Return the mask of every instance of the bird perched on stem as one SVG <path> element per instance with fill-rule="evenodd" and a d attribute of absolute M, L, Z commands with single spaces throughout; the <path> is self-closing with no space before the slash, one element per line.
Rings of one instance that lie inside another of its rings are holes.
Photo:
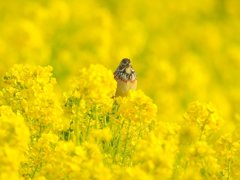
<path fill-rule="evenodd" d="M 117 87 L 115 95 L 115 97 L 120 96 L 126 96 L 129 90 L 135 90 L 137 87 L 137 81 L 136 74 L 131 64 L 131 63 L 130 59 L 126 58 L 124 58 L 119 65 L 114 73 L 114 77 L 117 82 Z"/>

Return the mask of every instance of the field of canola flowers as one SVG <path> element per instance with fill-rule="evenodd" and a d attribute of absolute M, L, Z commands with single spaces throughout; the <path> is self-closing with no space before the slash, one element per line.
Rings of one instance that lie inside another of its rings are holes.
<path fill-rule="evenodd" d="M 185 0 L 181 1 L 133 0 L 92 0 L 86 1 L 70 0 L 24 0 L 20 0 L 0 1 L 0 170 L 0 179 L 120 179 L 192 179 L 222 179 L 240 179 L 240 68 L 240 0 Z M 113 72 L 123 57 L 130 57 L 138 78 L 138 90 L 130 92 L 127 97 L 112 98 L 116 90 L 116 82 L 113 77 Z"/>

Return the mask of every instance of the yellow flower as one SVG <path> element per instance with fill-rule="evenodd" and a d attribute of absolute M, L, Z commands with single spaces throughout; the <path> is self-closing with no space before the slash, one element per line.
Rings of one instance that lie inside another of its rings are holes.
<path fill-rule="evenodd" d="M 24 159 L 24 154 L 27 148 L 30 139 L 29 138 L 29 131 L 26 125 L 22 116 L 13 112 L 10 107 L 6 106 L 1 106 L 0 104 L 0 162 L 1 166 L 0 171 L 0 179 L 8 178 L 12 179 L 17 178 L 15 179 L 19 178 L 18 172 L 19 170 L 21 161 Z"/>
<path fill-rule="evenodd" d="M 222 122 L 222 120 L 219 116 L 214 108 L 209 104 L 202 104 L 199 102 L 195 102 L 191 103 L 187 111 L 184 116 L 184 120 L 187 126 L 190 128 L 194 127 L 198 129 L 195 130 L 198 130 L 199 136 L 200 139 L 205 138 L 210 135 L 212 135 L 209 133 L 215 132 L 219 129 Z"/>
<path fill-rule="evenodd" d="M 113 137 L 112 146 L 110 146 L 112 157 L 114 162 L 122 164 L 131 164 L 131 157 L 134 152 L 135 147 L 141 138 L 148 136 L 149 132 L 153 129 L 153 127 L 156 122 L 156 116 L 157 108 L 155 104 L 153 104 L 151 99 L 145 95 L 142 91 L 138 90 L 139 91 L 133 91 L 129 93 L 127 97 L 117 97 L 114 102 L 111 114 L 109 118 L 110 120 L 109 125 L 111 129 Z"/>
<path fill-rule="evenodd" d="M 32 141 L 29 145 L 29 147 L 25 154 L 25 158 L 24 159 L 21 163 L 21 167 L 19 171 L 21 175 L 25 178 L 33 178 L 37 176 L 41 171 L 42 167 L 43 167 L 49 162 L 52 155 L 57 144 L 59 138 L 56 134 L 50 133 L 43 133 L 41 136 L 37 141 L 33 140 Z"/>
<path fill-rule="evenodd" d="M 18 111 L 23 115 L 31 132 L 33 136 L 39 137 L 43 131 L 49 131 L 52 127 L 56 132 L 67 127 L 68 123 L 62 115 L 63 111 L 61 106 L 59 97 L 55 91 L 54 87 L 56 84 L 56 80 L 52 76 L 52 66 L 45 67 L 25 65 L 16 65 L 6 73 L 4 77 L 4 87 L 2 90 L 3 97 L 6 104 L 11 106 L 15 112 Z"/>
<path fill-rule="evenodd" d="M 108 168 L 103 165 L 101 152 L 99 150 L 97 145 L 93 143 L 85 143 L 81 146 L 77 146 L 71 142 L 65 142 L 59 141 L 56 147 L 54 152 L 52 152 L 52 156 L 50 156 L 48 162 L 42 169 L 39 174 L 40 178 L 42 176 L 48 179 L 57 179 L 61 178 L 78 179 L 92 179 L 90 178 L 99 179 L 111 179 L 111 174 Z M 61 169 L 61 171 L 58 170 Z"/>
<path fill-rule="evenodd" d="M 111 100 L 115 92 L 116 87 L 116 83 L 113 77 L 113 73 L 112 72 L 101 65 L 92 65 L 88 68 L 84 68 L 80 70 L 78 75 L 73 79 L 71 90 L 71 95 L 78 98 L 87 100 L 88 102 L 103 103 L 107 105 L 112 102 Z"/>
<path fill-rule="evenodd" d="M 117 101 L 119 108 L 118 113 L 126 119 L 128 119 L 134 123 L 151 123 L 156 117 L 157 110 L 157 106 L 154 104 L 153 104 L 152 100 L 141 91 L 139 90 L 135 91 L 131 91 L 127 97 L 119 97 L 118 96 Z"/>
<path fill-rule="evenodd" d="M 239 162 L 240 164 L 239 158 L 235 158 L 239 156 L 240 152 L 239 147 L 240 149 L 240 143 L 239 139 L 235 137 L 231 134 L 224 134 L 226 135 L 222 135 L 218 140 L 216 145 L 215 146 L 217 154 L 218 155 L 217 158 L 221 167 L 221 172 L 224 178 L 225 177 L 232 177 L 233 179 L 239 177 L 240 173 L 234 170 L 240 168 Z"/>
<path fill-rule="evenodd" d="M 91 134 L 92 129 L 101 129 L 107 126 L 107 119 L 109 116 L 109 112 L 112 110 L 113 98 L 112 98 L 115 92 L 116 84 L 111 71 L 100 65 L 92 65 L 88 68 L 84 68 L 80 70 L 78 75 L 73 78 L 72 86 L 67 94 L 65 93 L 66 102 L 65 103 L 65 109 L 68 113 L 69 117 L 72 121 L 72 126 L 75 142 L 79 143 L 87 139 Z"/>
<path fill-rule="evenodd" d="M 107 127 L 103 129 L 97 129 L 93 130 L 93 135 L 98 141 L 98 139 L 104 141 L 109 142 L 112 138 L 112 133 L 109 127 Z"/>
<path fill-rule="evenodd" d="M 177 140 L 177 131 L 178 127 L 173 124 L 160 123 L 156 129 L 141 140 L 138 143 L 136 147 L 136 151 L 134 152 L 133 159 L 133 164 L 137 167 L 141 168 L 141 170 L 151 177 L 151 176 L 155 179 L 169 179 L 172 175 L 173 171 L 173 167 L 177 150 L 178 141 Z"/>

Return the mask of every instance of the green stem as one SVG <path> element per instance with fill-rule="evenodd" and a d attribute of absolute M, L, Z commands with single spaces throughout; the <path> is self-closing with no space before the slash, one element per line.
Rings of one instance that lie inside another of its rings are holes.
<path fill-rule="evenodd" d="M 74 130 L 76 139 L 76 145 L 79 145 L 80 143 L 79 130 L 78 121 L 78 117 L 76 117 L 75 120 L 75 126 Z"/>
<path fill-rule="evenodd" d="M 132 120 L 128 119 L 128 125 L 127 130 L 126 141 L 124 147 L 123 155 L 122 164 L 126 163 L 125 162 L 126 156 L 127 147 L 129 140 L 129 133 L 130 129 L 131 121 Z"/>
<path fill-rule="evenodd" d="M 228 160 L 228 175 L 227 180 L 231 179 L 230 178 L 230 174 L 231 164 L 231 160 Z"/>
<path fill-rule="evenodd" d="M 123 120 L 121 125 L 117 130 L 118 133 L 116 134 L 118 134 L 116 140 L 116 145 L 114 141 L 113 143 L 113 148 L 112 146 L 113 150 L 113 163 L 116 163 L 116 157 L 119 151 L 119 147 L 121 139 L 121 131 L 124 125 L 125 121 L 124 122 Z"/>

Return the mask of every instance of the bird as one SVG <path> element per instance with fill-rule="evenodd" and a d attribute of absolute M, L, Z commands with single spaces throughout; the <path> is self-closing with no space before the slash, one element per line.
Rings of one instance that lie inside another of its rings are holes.
<path fill-rule="evenodd" d="M 131 90 L 136 90 L 137 86 L 137 77 L 136 73 L 133 68 L 131 62 L 131 60 L 127 58 L 123 58 L 114 73 L 114 78 L 117 82 L 117 88 L 115 93 L 115 97 L 122 96 L 122 97 L 127 96 L 128 92 Z"/>

